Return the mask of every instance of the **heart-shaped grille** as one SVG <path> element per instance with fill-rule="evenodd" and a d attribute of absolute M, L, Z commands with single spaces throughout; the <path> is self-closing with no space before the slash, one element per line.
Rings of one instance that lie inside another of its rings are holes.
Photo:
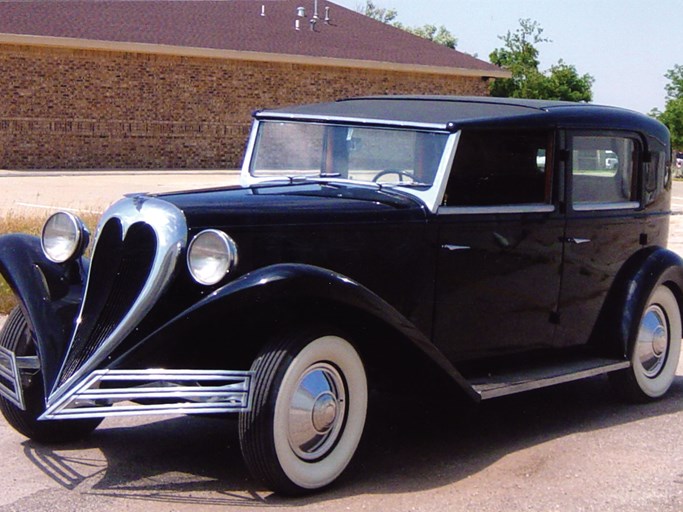
<path fill-rule="evenodd" d="M 187 227 L 183 213 L 173 205 L 163 200 L 146 196 L 134 196 L 119 201 L 104 214 L 99 227 L 81 309 L 74 333 L 59 375 L 52 389 L 48 403 L 52 404 L 63 399 L 75 385 L 97 368 L 128 336 L 155 304 L 170 282 L 187 240 Z"/>
<path fill-rule="evenodd" d="M 63 384 L 89 359 L 110 335 L 135 302 L 147 280 L 153 264 L 157 243 L 155 232 L 148 224 L 136 223 L 129 228 L 124 239 L 120 220 L 115 218 L 109 220 L 104 226 L 99 237 L 97 258 L 93 259 L 89 282 L 89 289 L 98 291 L 88 296 L 81 315 L 82 321 L 71 344 L 67 358 L 64 363 L 58 384 Z"/>

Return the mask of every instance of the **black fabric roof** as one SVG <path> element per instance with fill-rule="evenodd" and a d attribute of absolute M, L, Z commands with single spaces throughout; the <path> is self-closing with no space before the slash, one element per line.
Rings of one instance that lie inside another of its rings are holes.
<path fill-rule="evenodd" d="M 478 126 L 501 125 L 539 127 L 552 126 L 610 128 L 624 130 L 639 130 L 656 133 L 663 137 L 663 125 L 645 115 L 620 108 L 559 101 L 480 97 L 422 96 L 378 96 L 353 98 L 328 103 L 296 106 L 257 113 L 258 117 L 339 119 L 361 119 L 379 124 L 383 122 L 404 123 L 408 125 L 428 125 L 445 129 L 455 129 L 466 126 Z"/>

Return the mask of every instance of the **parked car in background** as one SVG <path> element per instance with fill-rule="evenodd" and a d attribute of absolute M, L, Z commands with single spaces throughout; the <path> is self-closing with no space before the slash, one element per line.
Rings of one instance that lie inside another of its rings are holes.
<path fill-rule="evenodd" d="M 242 454 L 250 472 L 272 490 L 290 495 L 326 487 L 342 473 L 354 455 L 365 425 L 370 385 L 417 391 L 405 404 L 439 388 L 445 408 L 464 398 L 473 402 L 606 373 L 619 393 L 632 401 L 660 399 L 671 386 L 680 354 L 683 261 L 666 248 L 671 198 L 670 146 L 667 128 L 647 116 L 616 108 L 560 102 L 483 98 L 384 96 L 256 112 L 242 171 L 242 186 L 187 192 L 130 195 L 106 210 L 94 236 L 91 259 L 83 256 L 90 238 L 82 222 L 68 211 L 48 218 L 40 238 L 19 234 L 0 236 L 0 271 L 20 300 L 0 335 L 0 409 L 14 429 L 39 442 L 71 440 L 87 434 L 109 415 L 237 413 Z"/>
<path fill-rule="evenodd" d="M 683 169 L 683 152 L 677 152 L 676 155 L 676 161 L 675 161 L 677 169 Z"/>
<path fill-rule="evenodd" d="M 605 168 L 610 169 L 615 169 L 619 166 L 619 162 L 617 154 L 610 150 L 605 151 Z"/>

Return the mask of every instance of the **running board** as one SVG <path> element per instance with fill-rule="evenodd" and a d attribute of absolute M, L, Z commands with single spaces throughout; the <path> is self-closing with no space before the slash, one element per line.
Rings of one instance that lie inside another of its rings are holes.
<path fill-rule="evenodd" d="M 626 360 L 618 360 L 599 358 L 592 358 L 540 367 L 526 368 L 520 371 L 491 375 L 485 378 L 475 379 L 469 383 L 482 400 L 503 396 L 578 380 L 612 372 L 630 367 L 630 362 Z"/>

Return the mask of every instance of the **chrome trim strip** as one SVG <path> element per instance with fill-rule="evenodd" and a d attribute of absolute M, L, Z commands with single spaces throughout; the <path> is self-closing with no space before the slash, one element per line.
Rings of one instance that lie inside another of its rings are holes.
<path fill-rule="evenodd" d="M 37 371 L 41 369 L 39 360 L 38 356 L 17 356 L 15 358 L 18 370 L 26 370 Z"/>
<path fill-rule="evenodd" d="M 500 214 L 523 213 L 551 213 L 555 211 L 555 206 L 551 204 L 535 204 L 518 204 L 490 206 L 447 206 L 439 207 L 437 213 L 446 215 L 461 214 Z"/>
<path fill-rule="evenodd" d="M 603 203 L 596 202 L 576 203 L 572 206 L 574 211 L 616 210 L 633 209 L 640 208 L 640 203 L 633 201 L 631 202 L 625 202 Z"/>
<path fill-rule="evenodd" d="M 334 123 L 354 124 L 406 128 L 410 128 L 447 131 L 449 127 L 447 123 L 427 123 L 404 121 L 385 119 L 378 119 L 332 116 L 325 116 L 306 114 L 265 112 L 255 114 L 259 120 L 280 120 L 297 121 L 318 122 L 322 124 L 333 122 Z"/>
<path fill-rule="evenodd" d="M 246 187 L 264 180 L 251 176 L 250 171 L 252 158 L 257 138 L 258 131 L 260 123 L 258 120 L 254 120 L 247 144 L 240 174 L 240 184 L 242 187 Z"/>
<path fill-rule="evenodd" d="M 178 264 L 182 251 L 187 243 L 187 225 L 183 212 L 170 203 L 151 197 L 139 195 L 127 197 L 118 201 L 105 212 L 98 225 L 95 245 L 93 249 L 93 257 L 97 256 L 97 246 L 102 228 L 110 219 L 117 218 L 121 223 L 124 240 L 128 230 L 135 223 L 144 222 L 152 226 L 157 238 L 157 245 L 151 270 L 142 290 L 119 324 L 82 367 L 71 376 L 62 386 L 53 388 L 47 401 L 48 406 L 52 406 L 83 378 L 93 372 L 97 367 L 135 328 L 150 310 L 167 287 Z M 89 272 L 85 287 L 84 296 L 76 323 L 76 327 L 69 344 L 69 353 L 77 335 L 86 303 L 91 292 L 98 293 L 89 289 L 91 276 Z M 67 353 L 59 373 L 60 377 L 69 354 Z"/>
<path fill-rule="evenodd" d="M 396 188 L 419 197 L 427 206 L 431 213 L 437 213 L 440 204 L 442 204 L 449 176 L 452 168 L 455 155 L 460 139 L 461 132 L 459 131 L 449 135 L 432 185 L 427 191 L 421 191 L 407 188 L 397 187 Z"/>
<path fill-rule="evenodd" d="M 96 370 L 57 402 L 49 406 L 40 418 L 41 420 L 58 419 L 96 418 L 150 414 L 198 414 L 244 412 L 250 410 L 253 372 L 249 371 L 209 370 L 178 370 L 151 369 L 147 370 Z M 129 403 L 136 400 L 149 401 L 164 401 L 168 403 Z M 137 383 L 133 386 L 121 386 L 122 382 L 126 384 Z"/>
<path fill-rule="evenodd" d="M 457 245 L 449 244 L 445 244 L 441 246 L 442 248 L 450 251 L 467 250 L 471 249 L 471 247 L 469 246 Z"/>
<path fill-rule="evenodd" d="M 14 353 L 6 348 L 0 346 L 0 395 L 2 396 L 22 410 L 25 410 L 25 405 L 20 373 L 17 363 L 17 359 Z M 6 381 L 10 386 L 6 385 Z"/>

